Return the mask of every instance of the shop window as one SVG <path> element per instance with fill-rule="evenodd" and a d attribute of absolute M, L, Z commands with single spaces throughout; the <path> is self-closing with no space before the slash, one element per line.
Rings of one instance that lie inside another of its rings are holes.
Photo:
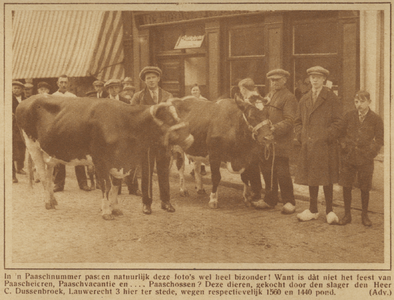
<path fill-rule="evenodd" d="M 330 22 L 326 22 L 320 23 L 314 23 L 312 27 L 311 24 L 302 24 L 294 26 L 294 54 L 300 54 L 327 53 L 336 54 L 338 49 L 337 28 L 337 24 Z"/>
<path fill-rule="evenodd" d="M 264 86 L 265 80 L 264 74 L 266 73 L 265 62 L 264 35 L 264 28 L 262 24 L 253 24 L 255 25 L 242 26 L 231 28 L 228 33 L 229 49 L 228 54 L 228 61 L 230 73 L 230 94 L 232 95 L 234 90 L 240 80 L 247 77 L 252 78 L 257 86 L 261 88 Z"/>

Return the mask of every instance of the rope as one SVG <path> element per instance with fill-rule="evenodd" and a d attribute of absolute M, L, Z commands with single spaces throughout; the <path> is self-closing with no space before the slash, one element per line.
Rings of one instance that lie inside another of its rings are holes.
<path fill-rule="evenodd" d="M 265 146 L 264 153 L 264 159 L 267 161 L 269 158 L 271 154 L 270 148 L 270 144 L 272 146 L 272 156 L 271 173 L 271 185 L 270 189 L 272 192 L 273 185 L 273 181 L 274 165 L 276 153 L 275 152 L 275 147 L 274 143 L 271 143 Z M 260 156 L 260 160 L 264 163 L 264 160 L 263 162 Z M 268 152 L 268 156 L 267 154 Z"/>

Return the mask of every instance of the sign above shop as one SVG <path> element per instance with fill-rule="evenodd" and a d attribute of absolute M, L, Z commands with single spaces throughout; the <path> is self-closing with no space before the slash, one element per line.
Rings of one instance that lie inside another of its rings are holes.
<path fill-rule="evenodd" d="M 185 49 L 196 48 L 200 48 L 203 42 L 205 35 L 195 35 L 193 36 L 183 35 L 179 37 L 174 49 Z"/>

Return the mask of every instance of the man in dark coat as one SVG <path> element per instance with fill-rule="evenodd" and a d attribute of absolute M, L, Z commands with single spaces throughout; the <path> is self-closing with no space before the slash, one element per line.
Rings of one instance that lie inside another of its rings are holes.
<path fill-rule="evenodd" d="M 315 66 L 307 70 L 312 85 L 312 89 L 302 97 L 299 103 L 297 115 L 295 122 L 295 130 L 297 139 L 301 144 L 301 148 L 296 176 L 295 183 L 309 186 L 310 200 L 310 208 L 296 216 L 301 221 L 307 221 L 319 218 L 318 217 L 317 201 L 319 186 L 323 185 L 326 203 L 326 215 L 328 224 L 336 224 L 339 220 L 332 208 L 333 194 L 333 184 L 338 182 L 339 169 L 338 137 L 341 118 L 341 107 L 337 97 L 330 89 L 323 85 L 329 74 L 329 71 L 319 66 Z"/>
<path fill-rule="evenodd" d="M 93 82 L 94 90 L 95 88 L 95 93 L 90 96 L 90 97 L 101 98 L 108 98 L 109 96 L 108 92 L 104 90 L 104 82 L 100 80 L 97 80 Z"/>
<path fill-rule="evenodd" d="M 345 225 L 351 222 L 351 210 L 352 190 L 353 182 L 357 173 L 359 186 L 361 191 L 362 213 L 362 223 L 365 227 L 373 225 L 368 216 L 369 192 L 371 190 L 374 165 L 374 159 L 378 154 L 380 149 L 383 145 L 384 137 L 384 133 L 383 122 L 380 116 L 378 115 L 369 108 L 371 102 L 370 95 L 367 91 L 359 91 L 355 96 L 354 103 L 357 108 L 346 113 L 341 124 L 339 141 L 341 146 L 341 167 L 339 180 L 339 184 L 343 186 L 343 195 L 345 207 L 345 215 L 339 222 L 340 225 Z"/>
<path fill-rule="evenodd" d="M 23 94 L 24 85 L 18 81 L 12 81 L 12 112 L 13 116 L 12 121 L 13 145 L 12 173 L 13 179 L 13 183 L 17 183 L 18 181 L 15 173 L 22 174 L 27 174 L 23 170 L 25 155 L 25 150 L 26 148 L 18 126 L 17 126 L 15 118 L 15 112 L 17 107 L 21 101 L 25 100 L 25 96 Z M 16 168 L 14 167 L 16 162 Z"/>
<path fill-rule="evenodd" d="M 290 173 L 289 162 L 289 157 L 293 147 L 294 131 L 294 122 L 298 103 L 294 95 L 285 86 L 290 73 L 282 69 L 275 69 L 267 73 L 267 77 L 270 81 L 271 90 L 265 98 L 265 109 L 269 119 L 272 123 L 271 129 L 274 139 L 274 152 L 272 150 L 267 160 L 263 155 L 260 167 L 264 177 L 266 194 L 263 200 L 259 201 L 259 208 L 263 209 L 275 207 L 278 202 L 278 182 L 280 187 L 282 200 L 284 204 L 282 208 L 282 213 L 287 214 L 291 214 L 295 212 L 295 202 L 293 190 L 293 184 Z"/>
<path fill-rule="evenodd" d="M 121 80 L 117 79 L 110 79 L 105 83 L 104 88 L 108 93 L 109 94 L 108 98 L 110 99 L 117 100 L 121 101 L 127 104 L 130 104 L 130 100 L 121 96 L 120 93 L 122 90 L 122 85 Z"/>
<path fill-rule="evenodd" d="M 155 160 L 156 164 L 161 202 L 161 208 L 170 212 L 176 211 L 170 202 L 169 166 L 170 164 L 170 157 L 169 152 L 164 146 L 157 144 L 149 149 L 148 152 L 141 162 L 142 168 L 142 180 L 141 184 L 143 207 L 143 213 L 147 214 L 151 214 L 152 192 L 152 176 Z M 148 66 L 141 70 L 139 76 L 141 80 L 145 82 L 146 86 L 145 88 L 134 95 L 131 101 L 131 105 L 153 105 L 164 102 L 173 97 L 172 94 L 160 88 L 159 83 L 162 73 L 162 72 L 158 67 Z"/>

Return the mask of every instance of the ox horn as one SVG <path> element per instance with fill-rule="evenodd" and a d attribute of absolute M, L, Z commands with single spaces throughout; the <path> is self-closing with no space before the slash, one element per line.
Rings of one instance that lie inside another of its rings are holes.
<path fill-rule="evenodd" d="M 245 168 L 241 168 L 241 170 L 239 171 L 235 171 L 232 169 L 231 162 L 227 162 L 227 169 L 230 173 L 235 174 L 242 174 L 244 172 Z"/>

